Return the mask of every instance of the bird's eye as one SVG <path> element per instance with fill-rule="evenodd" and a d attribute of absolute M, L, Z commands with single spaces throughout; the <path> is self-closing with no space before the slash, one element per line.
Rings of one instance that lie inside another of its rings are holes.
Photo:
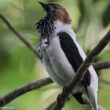
<path fill-rule="evenodd" d="M 57 6 L 55 5 L 52 7 L 55 9 L 57 9 Z"/>
<path fill-rule="evenodd" d="M 51 4 L 51 6 L 53 9 L 57 9 L 57 5 L 53 4 Z"/>

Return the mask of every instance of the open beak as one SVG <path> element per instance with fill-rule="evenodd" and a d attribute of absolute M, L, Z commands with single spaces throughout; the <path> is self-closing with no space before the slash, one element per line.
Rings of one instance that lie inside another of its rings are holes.
<path fill-rule="evenodd" d="M 49 12 L 50 8 L 51 7 L 47 4 L 42 2 L 38 2 L 44 9 L 45 11 Z"/>

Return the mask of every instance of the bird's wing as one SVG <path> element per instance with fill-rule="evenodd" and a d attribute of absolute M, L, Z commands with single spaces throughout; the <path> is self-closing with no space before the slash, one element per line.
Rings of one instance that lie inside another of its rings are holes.
<path fill-rule="evenodd" d="M 75 43 L 71 37 L 70 35 L 69 35 L 65 32 L 61 32 L 59 33 L 58 34 L 59 38 L 61 46 L 61 47 L 63 50 L 68 60 L 72 66 L 75 72 L 76 72 L 79 67 L 83 61 L 82 57 L 81 56 Z M 83 78 L 82 82 L 83 82 L 85 88 L 88 86 L 86 85 L 90 85 L 90 75 L 89 70 L 88 70 Z"/>

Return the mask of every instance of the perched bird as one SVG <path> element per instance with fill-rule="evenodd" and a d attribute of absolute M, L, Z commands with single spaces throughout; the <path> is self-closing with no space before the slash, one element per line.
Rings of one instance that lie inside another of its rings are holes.
<path fill-rule="evenodd" d="M 61 5 L 57 3 L 50 3 L 46 4 L 46 3 L 39 2 L 46 12 L 46 16 L 38 22 L 37 23 L 37 28 L 40 34 L 40 41 L 38 46 L 39 50 L 40 54 L 41 52 L 42 61 L 51 79 L 55 82 L 62 87 L 64 87 L 74 76 L 75 78 L 76 72 L 77 70 L 83 61 L 85 60 L 86 56 L 84 52 L 81 47 L 76 40 L 76 36 L 73 29 L 71 25 L 72 21 L 66 9 Z M 92 109 L 93 110 L 98 110 L 97 98 L 98 84 L 98 79 L 95 71 L 93 67 L 91 66 L 90 66 L 87 71 L 85 75 L 78 85 L 76 87 L 72 94 L 79 103 L 84 104 L 89 103 Z M 84 99 L 83 95 L 84 93 L 87 98 L 87 100 Z"/>

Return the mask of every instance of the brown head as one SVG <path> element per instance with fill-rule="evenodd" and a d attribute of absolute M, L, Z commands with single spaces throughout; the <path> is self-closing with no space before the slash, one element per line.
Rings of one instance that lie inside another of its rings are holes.
<path fill-rule="evenodd" d="M 61 5 L 57 3 L 50 3 L 46 4 L 46 3 L 39 2 L 44 9 L 47 13 L 47 14 L 51 14 L 49 13 L 53 14 L 54 18 L 54 21 L 59 20 L 64 23 L 67 24 L 71 24 L 71 21 L 73 20 L 71 20 L 69 15 L 66 9 Z"/>

